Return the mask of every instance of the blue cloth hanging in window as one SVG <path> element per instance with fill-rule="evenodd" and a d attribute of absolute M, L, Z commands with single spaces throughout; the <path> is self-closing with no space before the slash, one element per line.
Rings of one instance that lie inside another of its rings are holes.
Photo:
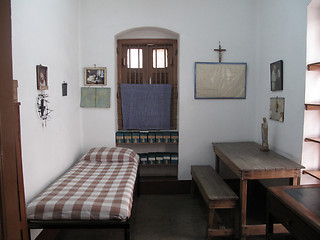
<path fill-rule="evenodd" d="M 170 129 L 170 120 L 171 98 L 171 84 L 120 84 L 122 104 L 123 130 L 137 129 L 141 130 L 160 129 Z"/>

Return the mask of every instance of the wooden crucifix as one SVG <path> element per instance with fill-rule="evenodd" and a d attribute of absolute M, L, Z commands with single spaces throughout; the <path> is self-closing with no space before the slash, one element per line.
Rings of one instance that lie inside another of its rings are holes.
<path fill-rule="evenodd" d="M 222 52 L 226 51 L 226 49 L 222 49 L 220 44 L 220 40 L 219 42 L 219 48 L 218 49 L 214 49 L 214 51 L 218 51 L 219 53 L 219 62 L 221 63 L 222 56 Z"/>

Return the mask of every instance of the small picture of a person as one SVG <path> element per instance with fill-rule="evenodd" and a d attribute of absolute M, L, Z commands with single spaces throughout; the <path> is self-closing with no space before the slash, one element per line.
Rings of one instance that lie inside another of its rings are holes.
<path fill-rule="evenodd" d="M 277 61 L 279 62 L 272 63 L 270 67 L 271 85 L 271 89 L 272 91 L 283 90 L 282 81 L 282 61 Z"/>
<path fill-rule="evenodd" d="M 37 86 L 38 90 L 46 90 L 48 89 L 47 74 L 47 67 L 46 67 L 39 65 L 37 67 Z"/>
<path fill-rule="evenodd" d="M 46 81 L 46 80 L 45 76 L 43 72 L 40 72 L 39 81 L 40 88 L 41 87 L 47 86 Z"/>

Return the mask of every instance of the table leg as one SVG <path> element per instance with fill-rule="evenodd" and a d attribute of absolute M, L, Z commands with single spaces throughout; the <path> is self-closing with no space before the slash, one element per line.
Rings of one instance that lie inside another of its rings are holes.
<path fill-rule="evenodd" d="M 218 173 L 220 173 L 220 159 L 218 155 L 216 153 L 215 167 L 215 171 Z"/>
<path fill-rule="evenodd" d="M 243 228 L 246 224 L 246 220 L 247 204 L 247 184 L 248 180 L 244 179 L 240 179 L 240 229 L 240 235 L 242 240 L 244 240 L 247 238 L 243 237 Z"/>
<path fill-rule="evenodd" d="M 300 170 L 296 170 L 294 176 L 295 174 L 295 176 L 289 179 L 289 184 L 292 185 L 300 185 L 301 176 L 301 172 Z"/>
<path fill-rule="evenodd" d="M 295 178 L 290 178 L 289 184 L 292 185 L 300 185 L 300 177 L 293 177 Z"/>
<path fill-rule="evenodd" d="M 270 212 L 269 210 L 270 206 L 269 205 L 269 201 L 267 201 L 267 213 L 266 230 L 266 240 L 271 240 L 272 238 L 272 237 L 274 230 L 273 223 L 274 225 L 274 218 Z"/>
<path fill-rule="evenodd" d="M 293 185 L 298 185 L 298 178 L 296 177 L 294 178 L 293 179 Z"/>
<path fill-rule="evenodd" d="M 293 179 L 293 185 L 300 185 L 301 176 L 299 174 L 299 176 Z"/>

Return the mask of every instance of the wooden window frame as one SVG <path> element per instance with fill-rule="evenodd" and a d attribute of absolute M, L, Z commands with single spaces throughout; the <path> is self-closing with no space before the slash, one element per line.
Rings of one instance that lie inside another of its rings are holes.
<path fill-rule="evenodd" d="M 154 84 L 163 84 L 161 78 L 161 73 L 168 74 L 168 82 L 165 84 L 171 84 L 172 86 L 171 108 L 170 121 L 170 130 L 177 130 L 178 90 L 177 67 L 177 39 L 119 39 L 117 42 L 117 64 L 118 70 L 117 93 L 117 108 L 118 126 L 118 130 L 123 130 L 121 98 L 120 84 L 124 83 L 139 84 L 146 84 L 150 83 L 146 76 L 148 76 L 152 73 L 156 75 Z M 147 64 L 152 62 L 145 56 L 143 56 L 143 66 L 148 66 L 148 69 L 144 68 L 136 70 L 134 83 L 130 77 L 130 83 L 125 76 L 125 72 L 124 68 L 127 60 L 123 58 L 125 57 L 127 48 L 142 48 L 145 50 L 151 51 L 147 55 L 152 57 L 152 47 L 153 45 L 159 48 L 162 46 L 165 48 L 170 46 L 170 54 L 168 54 L 168 65 L 172 66 L 166 70 L 166 68 L 158 68 L 155 73 L 152 64 Z M 157 78 L 159 72 L 160 78 Z"/>

